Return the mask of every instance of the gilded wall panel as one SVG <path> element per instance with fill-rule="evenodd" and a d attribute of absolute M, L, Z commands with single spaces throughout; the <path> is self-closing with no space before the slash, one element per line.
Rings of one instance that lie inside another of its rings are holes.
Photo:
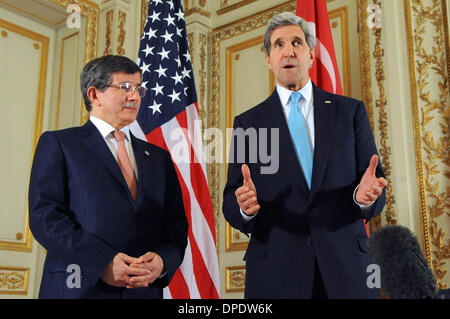
<path fill-rule="evenodd" d="M 230 266 L 225 268 L 225 276 L 226 288 L 226 292 L 244 292 L 245 286 L 245 276 L 246 272 L 245 270 L 245 266 Z"/>
<path fill-rule="evenodd" d="M 98 38 L 99 30 L 98 31 L 99 23 L 99 18 L 100 10 L 98 4 L 92 1 L 86 0 L 78 0 L 77 4 L 80 6 L 81 11 L 81 15 L 86 18 L 85 50 L 83 62 L 84 61 L 83 65 L 89 61 L 97 57 Z M 73 2 L 70 0 L 49 0 L 65 8 Z M 80 122 L 85 123 L 89 116 L 84 106 L 82 106 L 81 111 Z"/>
<path fill-rule="evenodd" d="M 395 224 L 397 223 L 394 203 L 395 205 L 395 197 L 393 190 L 391 174 L 392 170 L 391 161 L 391 147 L 388 128 L 389 124 L 388 111 L 388 98 L 386 93 L 385 82 L 386 78 L 385 69 L 385 59 L 383 46 L 384 42 L 382 28 L 372 27 L 371 32 L 375 42 L 372 53 L 371 54 L 374 61 L 376 85 L 378 92 L 378 97 L 375 101 L 375 110 L 377 118 L 377 125 L 375 135 L 377 138 L 377 144 L 379 153 L 388 184 L 386 188 L 386 203 L 384 209 L 384 216 L 387 224 Z M 374 0 L 373 3 L 381 8 L 383 3 L 379 0 Z"/>
<path fill-rule="evenodd" d="M 59 72 L 57 79 L 58 87 L 57 91 L 56 110 L 55 129 L 67 128 L 78 124 L 80 111 L 80 90 L 78 82 L 80 62 L 79 64 L 78 54 L 72 54 L 75 52 L 79 52 L 80 40 L 80 32 L 74 32 L 70 30 L 64 30 L 66 31 L 70 31 L 68 35 L 63 37 L 60 42 L 59 59 Z"/>
<path fill-rule="evenodd" d="M 32 237 L 28 226 L 27 209 L 27 191 L 28 173 L 35 147 L 42 130 L 42 126 L 45 98 L 49 49 L 49 38 L 45 36 L 4 20 L 0 19 L 0 27 L 1 33 L 0 44 L 5 50 L 2 55 L 1 66 L 2 72 L 8 75 L 21 74 L 26 74 L 28 78 L 34 80 L 24 86 L 23 78 L 5 76 L 1 83 L 2 93 L 2 104 L 20 106 L 20 108 L 5 108 L 2 115 L 5 120 L 2 123 L 0 131 L 2 136 L 8 137 L 2 140 L 1 148 L 8 150 L 2 157 L 1 162 L 2 171 L 1 194 L 4 196 L 0 227 L 0 249 L 20 251 L 31 251 Z M 19 56 L 17 52 L 23 52 Z"/>
<path fill-rule="evenodd" d="M 0 266 L 0 294 L 13 295 L 26 295 L 28 292 L 29 268 L 15 267 L 8 267 Z"/>
<path fill-rule="evenodd" d="M 404 0 L 406 25 L 408 30 L 408 48 L 411 94 L 416 160 L 417 179 L 419 187 L 418 192 L 425 253 L 429 263 L 432 267 L 440 289 L 447 288 L 450 282 L 450 276 L 448 272 L 450 268 L 450 182 L 450 158 L 449 154 L 450 144 L 449 127 L 450 101 L 449 82 L 449 48 L 448 25 L 445 14 L 447 9 L 445 0 L 426 1 L 410 0 Z"/>
<path fill-rule="evenodd" d="M 382 1 L 376 0 L 359 0 L 357 9 L 358 13 L 359 46 L 360 50 L 360 67 L 362 99 L 365 104 L 369 119 L 375 139 L 388 184 L 386 188 L 386 203 L 382 213 L 370 221 L 370 228 L 371 232 L 375 231 L 385 224 L 397 224 L 397 215 L 395 209 L 395 194 L 392 181 L 392 155 L 390 135 L 391 129 L 390 125 L 389 110 L 390 105 L 386 89 L 386 59 L 384 51 L 384 45 L 386 45 L 383 33 L 388 28 L 384 25 L 376 26 L 372 17 L 377 18 L 371 13 L 370 6 L 376 6 L 380 11 L 384 8 Z"/>
<path fill-rule="evenodd" d="M 330 24 L 334 45 L 340 77 L 343 88 L 344 95 L 348 96 L 352 96 L 350 66 L 349 28 L 348 13 L 348 6 L 344 6 L 333 10 L 329 11 Z"/>

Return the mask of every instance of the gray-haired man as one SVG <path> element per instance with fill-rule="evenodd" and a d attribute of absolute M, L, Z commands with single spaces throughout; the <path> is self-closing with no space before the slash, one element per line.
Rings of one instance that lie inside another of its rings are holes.
<path fill-rule="evenodd" d="M 234 129 L 267 128 L 267 133 L 279 128 L 279 170 L 274 174 L 262 174 L 260 168 L 265 165 L 262 161 L 249 163 L 249 144 L 245 145 L 246 155 L 245 163 L 238 163 L 235 158 L 230 159 L 227 184 L 224 191 L 223 211 L 226 219 L 234 227 L 245 233 L 251 233 L 251 239 L 244 258 L 246 262 L 245 298 L 379 298 L 379 290 L 368 288 L 366 268 L 372 262 L 367 252 L 366 235 L 363 219 L 369 220 L 381 212 L 385 202 L 385 190 L 386 182 L 382 168 L 378 161 L 377 151 L 364 105 L 361 101 L 328 93 L 318 88 L 311 82 L 308 72 L 315 58 L 315 37 L 304 20 L 290 13 L 282 13 L 272 19 L 267 28 L 264 42 L 267 64 L 276 77 L 277 87 L 267 100 L 238 116 L 234 119 Z M 236 149 L 237 145 L 233 137 L 231 149 Z M 260 142 L 259 147 L 271 147 Z M 264 140 L 272 141 L 270 136 Z"/>

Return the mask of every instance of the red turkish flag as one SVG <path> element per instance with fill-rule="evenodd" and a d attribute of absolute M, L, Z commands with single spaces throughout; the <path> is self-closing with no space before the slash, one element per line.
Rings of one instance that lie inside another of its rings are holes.
<path fill-rule="evenodd" d="M 310 23 L 312 30 L 315 30 L 316 38 L 315 56 L 316 56 L 315 62 L 310 70 L 310 76 L 312 81 L 320 88 L 326 91 L 342 95 L 343 92 L 338 70 L 333 41 L 329 21 L 327 8 L 325 0 L 297 0 L 297 4 L 296 15 L 303 18 Z"/>

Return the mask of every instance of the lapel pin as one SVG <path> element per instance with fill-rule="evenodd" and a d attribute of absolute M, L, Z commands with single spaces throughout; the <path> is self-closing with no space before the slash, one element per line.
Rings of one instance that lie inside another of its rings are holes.
<path fill-rule="evenodd" d="M 150 154 L 146 149 L 144 152 L 146 156 L 149 156 Z"/>
<path fill-rule="evenodd" d="M 331 100 L 325 100 L 324 102 L 327 104 L 331 104 Z"/>

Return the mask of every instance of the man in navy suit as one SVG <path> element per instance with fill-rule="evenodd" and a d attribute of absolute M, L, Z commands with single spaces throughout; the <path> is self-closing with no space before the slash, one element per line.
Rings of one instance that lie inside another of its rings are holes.
<path fill-rule="evenodd" d="M 314 60 L 315 37 L 304 20 L 291 13 L 282 13 L 271 20 L 265 34 L 264 44 L 267 64 L 276 77 L 277 87 L 268 99 L 235 118 L 227 183 L 224 192 L 223 210 L 226 220 L 235 228 L 251 236 L 244 258 L 246 265 L 245 298 L 379 298 L 379 290 L 367 284 L 371 272 L 367 272 L 368 266 L 372 263 L 367 250 L 367 236 L 362 219 L 369 220 L 381 212 L 385 202 L 385 180 L 364 104 L 360 101 L 326 92 L 318 88 L 311 82 L 308 72 Z M 291 113 L 298 110 L 302 113 L 306 143 L 298 144 L 296 139 L 297 129 L 291 129 Z M 262 150 L 278 158 L 276 170 L 269 172 L 267 160 L 256 157 Z M 293 102 L 292 92 L 299 92 L 301 97 L 298 101 Z M 308 153 L 312 155 L 310 162 L 301 159 Z M 249 134 L 250 130 L 257 132 L 257 141 Z"/>
<path fill-rule="evenodd" d="M 47 251 L 39 298 L 162 298 L 162 288 L 167 286 L 183 259 L 186 246 L 188 226 L 183 205 L 181 190 L 174 165 L 168 152 L 134 137 L 128 127 L 136 118 L 145 89 L 141 85 L 142 80 L 140 68 L 130 59 L 120 56 L 106 56 L 90 61 L 83 69 L 81 76 L 81 88 L 85 104 L 90 116 L 89 121 L 82 126 L 62 130 L 45 132 L 41 137 L 37 146 L 31 172 L 29 190 L 29 224 L 34 237 Z"/>

